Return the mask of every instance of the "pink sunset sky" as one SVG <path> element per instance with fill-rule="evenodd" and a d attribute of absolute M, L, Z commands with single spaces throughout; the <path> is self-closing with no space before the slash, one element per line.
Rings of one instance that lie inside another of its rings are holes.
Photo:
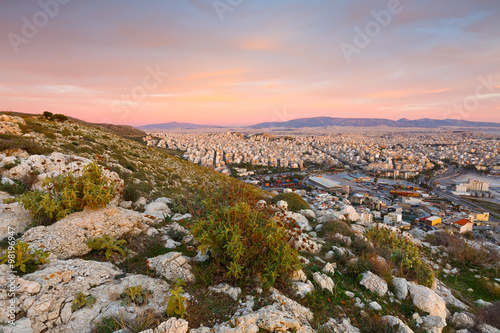
<path fill-rule="evenodd" d="M 500 122 L 500 2 L 496 0 L 384 1 L 306 0 L 189 0 L 117 1 L 42 0 L 38 1 L 1 1 L 0 20 L 0 109 L 39 114 L 46 110 L 94 122 L 140 125 L 173 121 L 220 125 L 249 125 L 261 122 L 273 122 L 313 116 L 385 118 L 394 119 L 443 118 Z"/>

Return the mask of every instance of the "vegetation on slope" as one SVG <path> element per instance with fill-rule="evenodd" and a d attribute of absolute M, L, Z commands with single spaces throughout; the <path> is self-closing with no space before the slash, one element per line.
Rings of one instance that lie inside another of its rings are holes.
<path fill-rule="evenodd" d="M 48 155 L 52 152 L 60 152 L 66 154 L 74 154 L 96 160 L 99 164 L 116 172 L 125 182 L 125 193 L 129 199 L 137 199 L 141 197 L 151 199 L 163 196 L 181 199 L 186 202 L 196 196 L 209 196 L 212 190 L 224 185 L 233 186 L 240 182 L 184 160 L 167 154 L 159 149 L 148 147 L 140 140 L 145 132 L 126 126 L 99 124 L 91 124 L 71 118 L 64 122 L 48 120 L 41 115 L 30 115 L 17 113 L 13 115 L 23 117 L 27 124 L 20 126 L 23 133 L 28 135 L 19 136 L 0 134 L 0 151 L 10 148 L 24 149 L 30 154 Z"/>
<path fill-rule="evenodd" d="M 288 204 L 288 210 L 295 212 L 299 212 L 301 210 L 310 209 L 309 205 L 301 196 L 297 194 L 292 192 L 287 192 L 289 193 L 282 193 L 275 196 L 271 199 L 272 204 L 276 204 L 277 202 L 282 200 L 287 202 Z"/>

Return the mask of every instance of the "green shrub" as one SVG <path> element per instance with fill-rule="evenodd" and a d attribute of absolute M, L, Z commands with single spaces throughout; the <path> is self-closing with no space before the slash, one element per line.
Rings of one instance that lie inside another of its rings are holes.
<path fill-rule="evenodd" d="M 177 277 L 176 282 L 176 288 L 169 291 L 172 295 L 169 298 L 166 313 L 167 311 L 167 316 L 171 317 L 171 316 L 175 315 L 183 319 L 186 312 L 184 302 L 185 298 L 181 295 L 184 291 L 181 285 L 185 285 L 185 281 Z"/>
<path fill-rule="evenodd" d="M 142 285 L 137 285 L 139 286 L 130 287 L 126 288 L 123 293 L 118 297 L 122 300 L 122 304 L 127 306 L 133 304 L 140 306 L 140 305 L 147 304 L 147 298 L 153 293 L 149 290 L 145 289 L 143 291 Z"/>
<path fill-rule="evenodd" d="M 290 246 L 287 228 L 283 224 L 275 222 L 270 211 L 256 209 L 254 205 L 243 202 L 238 202 L 228 207 L 220 207 L 218 202 L 208 198 L 205 202 L 206 209 L 210 212 L 207 217 L 195 220 L 191 228 L 191 232 L 200 245 L 202 252 L 210 249 L 214 263 L 223 269 L 226 273 L 226 278 L 238 280 L 252 281 L 258 276 L 265 289 L 271 287 L 278 278 L 286 277 L 299 267 L 298 252 Z"/>
<path fill-rule="evenodd" d="M 388 229 L 379 227 L 374 227 L 367 231 L 366 236 L 374 245 L 376 253 L 383 257 L 389 262 L 389 261 L 397 265 L 402 275 L 407 277 L 416 279 L 418 283 L 428 287 L 431 287 L 434 281 L 434 274 L 430 266 L 421 260 L 418 247 L 410 240 L 395 233 Z"/>
<path fill-rule="evenodd" d="M 324 223 L 321 228 L 321 232 L 323 233 L 326 238 L 330 238 L 330 237 L 335 235 L 336 233 L 353 238 L 355 234 L 349 225 L 342 221 L 332 220 Z"/>
<path fill-rule="evenodd" d="M 68 120 L 68 117 L 62 114 L 55 114 L 51 116 L 50 115 L 49 120 L 54 121 L 64 122 Z"/>
<path fill-rule="evenodd" d="M 102 169 L 95 162 L 87 165 L 83 168 L 81 177 L 70 173 L 57 176 L 53 178 L 47 177 L 42 184 L 43 191 L 38 190 L 25 193 L 20 197 L 20 201 L 26 209 L 30 210 L 33 217 L 43 221 L 53 222 L 62 218 L 71 213 L 82 210 L 87 207 L 95 209 L 106 206 L 114 196 L 116 191 L 116 186 L 108 179 L 103 176 Z"/>
<path fill-rule="evenodd" d="M 19 149 L 27 151 L 31 155 L 35 154 L 40 155 L 46 155 L 51 153 L 51 149 L 46 146 L 43 146 L 39 144 L 32 138 L 25 137 L 17 135 L 7 134 L 0 134 L 0 152 L 9 149 Z"/>
<path fill-rule="evenodd" d="M 19 181 L 14 181 L 14 183 L 13 184 L 5 183 L 0 182 L 0 191 L 4 191 L 10 194 L 11 195 L 17 195 L 22 194 L 26 192 L 28 188 L 25 184 Z"/>
<path fill-rule="evenodd" d="M 297 212 L 304 209 L 310 209 L 309 205 L 302 197 L 297 194 L 292 192 L 287 192 L 289 193 L 282 193 L 272 198 L 271 201 L 274 205 L 275 204 L 279 201 L 283 200 L 287 202 L 288 204 L 288 210 L 292 211 Z"/>
<path fill-rule="evenodd" d="M 95 297 L 88 295 L 90 296 L 85 296 L 83 293 L 79 292 L 75 295 L 75 299 L 73 300 L 71 309 L 73 313 L 74 312 L 84 307 L 88 307 L 92 308 L 95 303 L 96 303 L 97 299 Z"/>
<path fill-rule="evenodd" d="M 39 249 L 30 249 L 28 244 L 18 240 L 16 244 L 10 247 L 5 250 L 5 255 L 0 257 L 0 264 L 8 263 L 12 268 L 12 266 L 16 269 L 17 273 L 27 273 L 27 271 L 34 271 L 39 264 L 44 264 L 48 261 L 47 257 L 51 254 Z"/>
<path fill-rule="evenodd" d="M 124 246 L 128 243 L 124 240 L 116 240 L 111 236 L 105 235 L 102 237 L 98 237 L 90 239 L 87 243 L 88 247 L 94 250 L 100 251 L 104 251 L 107 259 L 109 259 L 114 253 L 118 253 L 122 255 L 122 257 L 126 257 L 127 250 Z"/>
<path fill-rule="evenodd" d="M 177 242 L 181 242 L 185 236 L 185 235 L 182 231 L 172 228 L 170 228 L 167 233 L 168 236 L 173 240 Z"/>
<path fill-rule="evenodd" d="M 134 184 L 129 184 L 124 190 L 122 196 L 125 201 L 130 201 L 134 202 L 138 200 L 140 198 L 140 194 L 136 185 Z"/>

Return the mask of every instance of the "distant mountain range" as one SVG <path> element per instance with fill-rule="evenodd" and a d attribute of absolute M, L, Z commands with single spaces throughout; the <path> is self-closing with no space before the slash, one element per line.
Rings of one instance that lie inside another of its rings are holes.
<path fill-rule="evenodd" d="M 410 120 L 405 118 L 395 121 L 396 120 L 373 118 L 343 118 L 321 117 L 316 117 L 312 118 L 303 118 L 282 122 L 265 122 L 247 127 L 256 129 L 277 127 L 282 128 L 293 128 L 314 127 L 337 126 L 371 127 L 378 126 L 401 127 L 410 127 L 435 128 L 448 126 L 459 127 L 500 127 L 500 123 L 486 122 L 476 122 L 454 119 L 446 119 L 442 120 L 423 118 L 424 119 Z"/>
<path fill-rule="evenodd" d="M 383 126 L 404 128 L 407 127 L 428 128 L 451 127 L 489 127 L 500 128 L 500 123 L 486 122 L 477 122 L 454 119 L 431 119 L 427 118 L 411 120 L 405 118 L 397 120 L 384 119 L 378 118 L 344 118 L 322 117 L 315 117 L 311 118 L 303 118 L 282 122 L 265 122 L 245 127 L 247 128 L 258 129 L 273 128 L 296 128 L 315 127 L 338 126 L 367 127 Z M 217 128 L 224 128 L 224 126 L 194 124 L 190 123 L 168 122 L 169 123 L 154 124 L 139 126 L 137 128 L 150 131 L 157 130 L 192 129 Z"/>
<path fill-rule="evenodd" d="M 168 123 L 154 124 L 153 124 L 141 126 L 136 127 L 143 130 L 164 130 L 185 129 L 192 129 L 213 128 L 223 128 L 222 126 L 210 125 L 202 125 L 189 123 L 169 122 Z"/>

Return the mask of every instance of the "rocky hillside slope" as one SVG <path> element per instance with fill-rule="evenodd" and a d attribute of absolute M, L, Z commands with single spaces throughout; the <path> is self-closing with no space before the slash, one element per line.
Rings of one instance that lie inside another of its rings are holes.
<path fill-rule="evenodd" d="M 37 116 L 14 117 L 5 115 L 0 118 L 0 233 L 4 238 L 0 249 L 0 332 L 141 332 L 145 333 L 276 332 L 498 332 L 500 313 L 499 248 L 454 235 L 418 232 L 407 233 L 384 225 L 351 222 L 352 205 L 332 215 L 300 207 L 294 211 L 286 200 L 270 200 L 260 190 L 114 134 L 106 129 L 71 120 L 56 122 Z"/>

